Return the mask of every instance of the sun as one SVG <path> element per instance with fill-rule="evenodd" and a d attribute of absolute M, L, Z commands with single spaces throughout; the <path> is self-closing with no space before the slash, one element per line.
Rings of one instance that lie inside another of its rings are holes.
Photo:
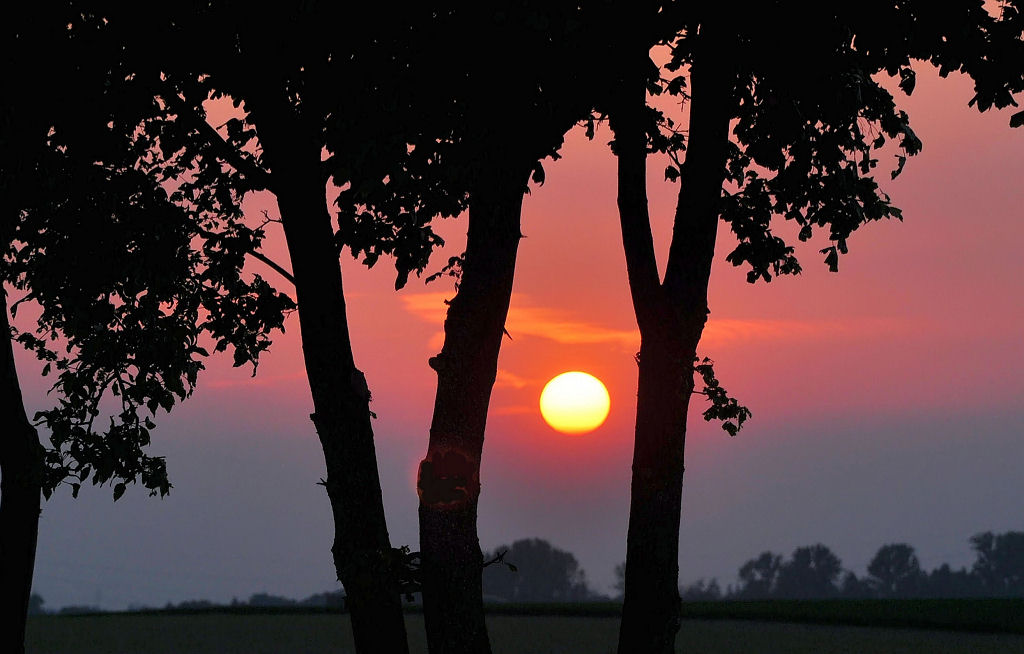
<path fill-rule="evenodd" d="M 607 389 L 599 379 L 584 372 L 572 371 L 560 374 L 549 381 L 545 386 L 540 397 L 540 410 L 545 421 L 555 430 L 570 434 L 581 434 L 589 432 L 597 428 L 605 421 L 610 409 L 610 399 Z"/>

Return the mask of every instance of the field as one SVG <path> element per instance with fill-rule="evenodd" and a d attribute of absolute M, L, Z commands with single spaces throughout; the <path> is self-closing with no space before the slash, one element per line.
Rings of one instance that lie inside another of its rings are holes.
<path fill-rule="evenodd" d="M 801 619 L 822 622 L 871 621 L 876 624 L 898 624 L 901 617 L 893 604 L 836 602 L 776 603 L 738 603 L 690 604 L 686 615 L 704 614 L 684 619 L 676 651 L 710 654 L 871 654 L 937 653 L 948 654 L 1024 653 L 1024 633 L 978 633 L 983 616 L 1002 616 L 1000 609 L 1020 608 L 1016 603 L 946 602 L 951 629 L 921 629 L 901 627 L 784 622 L 796 613 Z M 28 654 L 238 653 L 242 654 L 352 652 L 351 635 L 345 616 L 328 613 L 288 612 L 198 612 L 34 617 L 29 622 Z M 514 611 L 510 614 L 489 615 L 488 622 L 495 654 L 612 654 L 615 649 L 618 620 L 609 608 L 582 609 L 548 607 L 542 611 Z M 407 618 L 412 653 L 426 653 L 422 615 L 410 614 Z M 897 603 L 909 616 L 942 616 L 941 603 Z M 1016 615 L 1007 611 L 1009 631 L 1018 631 Z M 734 619 L 738 615 L 762 619 Z"/>

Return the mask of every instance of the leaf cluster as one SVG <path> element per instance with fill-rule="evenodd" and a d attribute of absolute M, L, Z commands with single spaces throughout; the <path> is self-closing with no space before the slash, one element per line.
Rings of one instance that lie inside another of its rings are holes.
<path fill-rule="evenodd" d="M 748 266 L 748 282 L 802 271 L 793 246 L 773 231 L 773 218 L 795 222 L 801 242 L 821 231 L 831 243 L 821 251 L 828 269 L 836 272 L 840 255 L 847 253 L 849 236 L 863 223 L 903 217 L 875 178 L 881 155 L 891 151 L 895 159 L 889 177 L 896 179 L 909 157 L 921 152 L 922 144 L 889 89 L 894 85 L 907 96 L 913 92 L 916 80 L 915 65 L 930 64 L 944 77 L 956 71 L 968 75 L 975 82 L 975 93 L 968 103 L 982 111 L 1016 105 L 1013 95 L 1024 90 L 1024 23 L 1018 2 L 1005 2 L 992 14 L 979 2 L 934 3 L 914 1 L 894 4 L 885 2 L 816 4 L 804 2 L 768 2 L 750 6 L 730 18 L 730 34 L 723 50 L 735 75 L 732 133 L 720 214 L 739 241 L 726 258 L 731 264 Z M 668 71 L 687 71 L 701 47 L 699 15 L 683 27 L 673 45 Z M 677 77 L 662 84 L 667 91 L 685 97 L 685 78 Z M 678 167 L 670 167 L 665 176 L 675 181 L 679 176 Z M 1011 117 L 1011 127 L 1024 123 L 1024 113 Z M 663 117 L 662 129 L 674 127 Z"/>

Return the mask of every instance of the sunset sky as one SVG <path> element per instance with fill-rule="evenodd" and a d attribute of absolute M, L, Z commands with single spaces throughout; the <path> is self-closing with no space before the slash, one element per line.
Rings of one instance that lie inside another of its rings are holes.
<path fill-rule="evenodd" d="M 826 271 L 818 241 L 798 245 L 793 229 L 780 228 L 798 247 L 804 274 L 752 285 L 724 259 L 734 239 L 722 228 L 710 288 L 711 317 L 699 352 L 714 359 L 721 383 L 753 411 L 753 418 L 735 438 L 700 419 L 704 399 L 693 399 L 687 439 L 679 580 L 714 577 L 731 584 L 741 563 L 767 549 L 788 554 L 797 546 L 823 542 L 859 575 L 879 545 L 899 541 L 915 545 L 924 567 L 970 564 L 969 536 L 982 530 L 1023 530 L 1020 471 L 1024 455 L 1024 311 L 1021 246 L 1024 241 L 1024 130 L 1007 128 L 1009 112 L 980 114 L 966 107 L 971 85 L 960 78 L 943 80 L 920 65 L 916 92 L 902 103 L 925 147 L 895 183 L 879 173 L 906 221 L 867 225 L 855 233 L 837 275 Z M 625 558 L 638 336 L 628 293 L 615 201 L 615 166 L 606 125 L 590 143 L 579 129 L 569 133 L 559 162 L 546 162 L 547 182 L 526 197 L 514 295 L 492 400 L 481 475 L 480 536 L 485 550 L 524 537 L 540 537 L 576 554 L 596 590 L 609 593 L 613 567 Z M 108 608 L 199 598 L 225 601 L 263 591 L 297 598 L 336 587 L 330 553 L 332 526 L 327 497 L 316 481 L 325 474 L 322 453 L 308 416 L 312 409 L 294 315 L 253 378 L 223 356 L 210 362 L 194 396 L 170 415 L 158 415 L 154 451 L 167 457 L 173 492 L 161 501 L 134 487 L 114 505 L 108 488 L 86 487 L 76 502 L 64 491 L 44 506 L 35 587 L 50 607 L 93 603 Z M 424 286 L 418 279 L 396 294 L 393 269 L 385 260 L 369 271 L 345 254 L 343 266 L 356 359 L 372 388 L 377 449 L 392 542 L 417 547 L 415 468 L 425 452 L 436 378 L 426 361 L 440 349 L 445 300 L 455 293 L 448 278 Z M 537 407 L 541 389 L 550 378 L 569 370 L 584 370 L 604 380 L 612 407 L 605 425 L 585 435 L 560 434 L 544 424 Z M 663 181 L 664 160 L 651 159 L 649 193 L 661 266 L 667 251 L 676 186 Z M 36 363 L 22 354 L 18 368 L 30 413 L 47 405 Z M 433 259 L 429 273 L 463 249 L 465 221 L 458 218 L 439 227 L 449 244 Z M 280 234 L 273 234 L 267 251 L 286 262 Z M 289 290 L 276 274 L 254 263 L 253 269 Z M 253 198 L 248 207 L 275 211 L 265 198 Z"/>

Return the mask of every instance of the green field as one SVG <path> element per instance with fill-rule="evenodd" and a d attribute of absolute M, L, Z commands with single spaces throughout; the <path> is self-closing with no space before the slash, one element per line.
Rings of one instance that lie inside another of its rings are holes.
<path fill-rule="evenodd" d="M 346 616 L 328 613 L 241 613 L 208 612 L 187 614 L 115 614 L 84 616 L 41 616 L 29 620 L 28 654 L 132 654 L 235 653 L 242 654 L 354 652 Z M 872 654 L 935 653 L 950 654 L 1024 653 L 1024 634 L 790 623 L 753 620 L 686 618 L 679 635 L 677 651 L 710 654 Z M 618 619 L 610 616 L 535 615 L 490 615 L 488 623 L 495 654 L 612 654 L 615 649 Z M 407 618 L 412 653 L 426 653 L 422 615 L 410 614 Z"/>

